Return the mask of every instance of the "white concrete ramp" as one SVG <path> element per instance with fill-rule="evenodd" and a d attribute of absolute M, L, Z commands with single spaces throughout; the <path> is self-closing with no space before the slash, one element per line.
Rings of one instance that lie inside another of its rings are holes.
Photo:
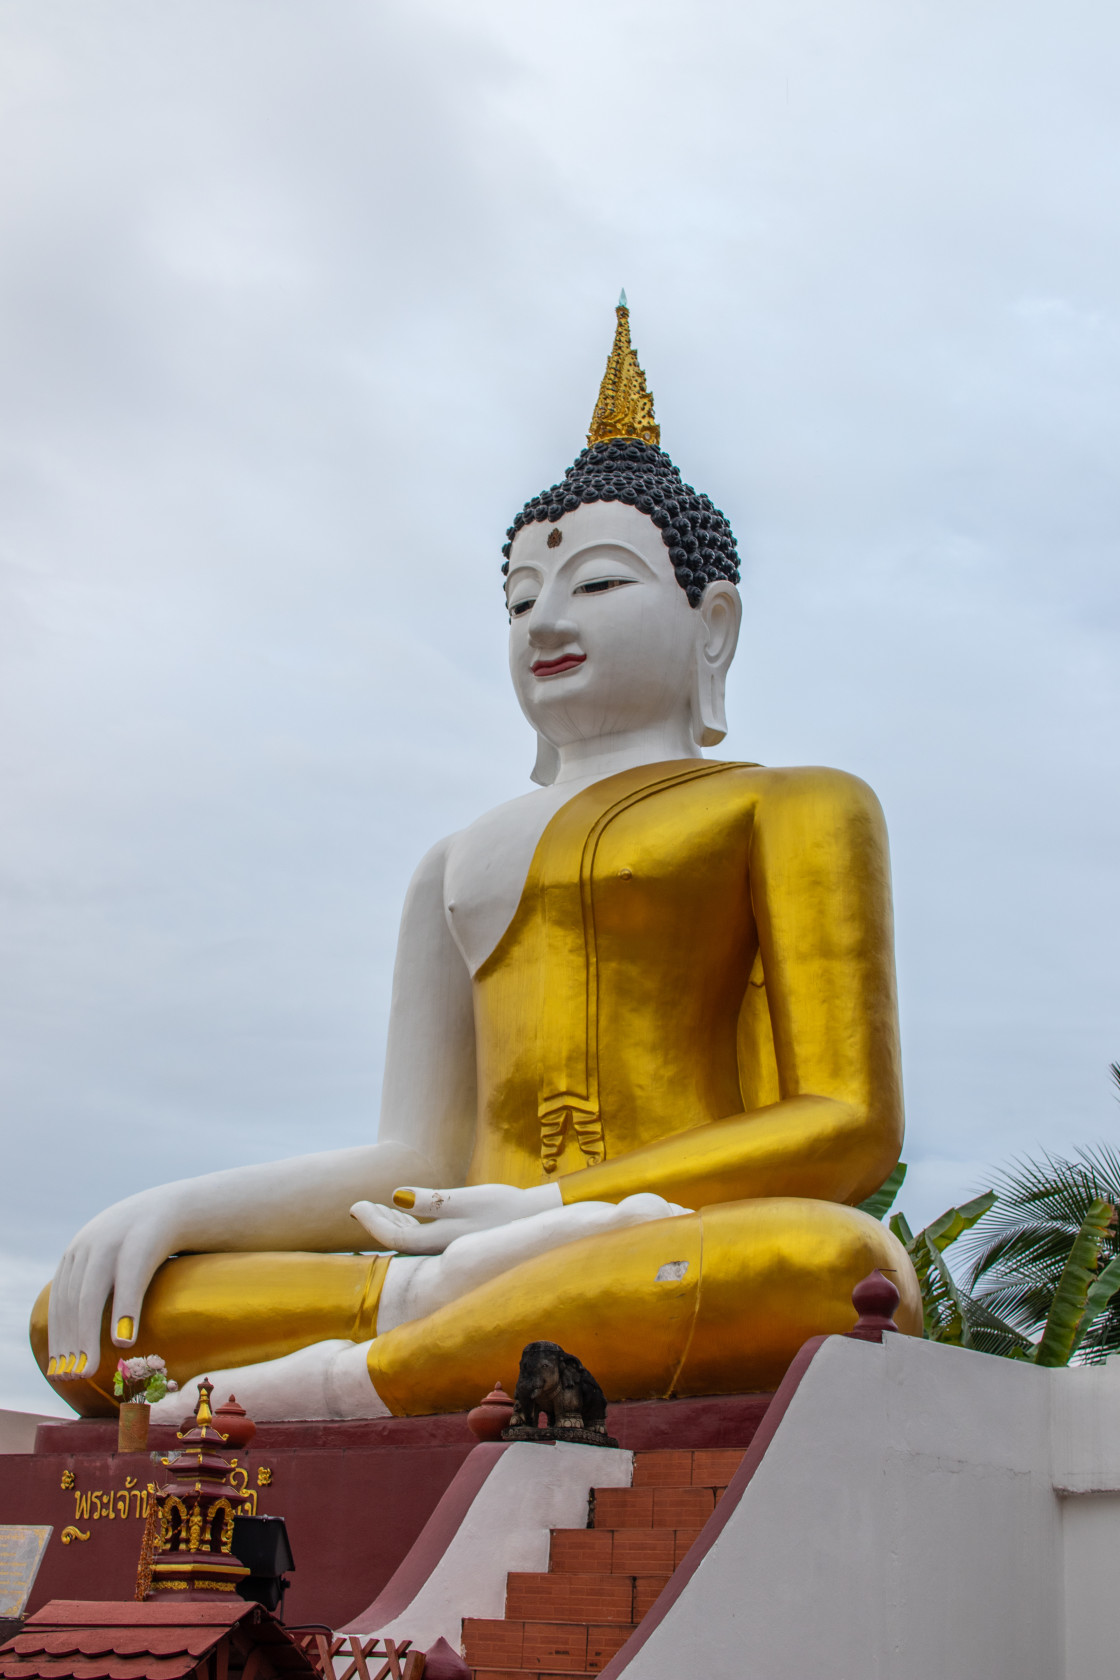
<path fill-rule="evenodd" d="M 697 1546 L 601 1680 L 675 1680 L 688 1673 L 765 1680 L 1098 1680 L 1118 1666 L 1114 1573 L 1120 1556 L 1120 1366 L 1051 1370 L 891 1335 L 880 1345 L 831 1336 L 821 1343 L 785 1397 L 785 1410 L 764 1453 L 749 1456 Z"/>

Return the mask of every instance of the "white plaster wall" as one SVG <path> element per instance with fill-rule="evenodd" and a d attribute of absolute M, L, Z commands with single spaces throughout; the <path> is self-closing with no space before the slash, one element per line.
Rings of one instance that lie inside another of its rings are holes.
<path fill-rule="evenodd" d="M 34 1451 L 37 1428 L 40 1422 L 56 1422 L 60 1419 L 55 1415 L 37 1414 L 8 1410 L 0 1410 L 0 1454 L 26 1454 Z"/>
<path fill-rule="evenodd" d="M 1065 1615 L 1065 1680 L 1097 1680 L 1115 1673 L 1119 1664 L 1117 1623 L 1117 1566 L 1120 1561 L 1120 1493 L 1113 1493 L 1062 1500 Z"/>
<path fill-rule="evenodd" d="M 891 1337 L 881 1346 L 836 1337 L 825 1343 L 810 1366 L 753 1480 L 687 1588 L 625 1670 L 627 1680 L 676 1680 L 681 1673 L 742 1674 L 752 1680 L 1009 1680 L 1059 1680 L 1067 1665 L 1063 1532 L 1085 1553 L 1112 1523 L 1112 1513 L 1084 1521 L 1053 1491 L 1050 1404 L 1066 1378 L 1061 1405 L 1084 1411 L 1073 1456 L 1086 1472 L 1120 1445 L 1120 1421 L 1103 1415 L 1117 1384 L 1095 1372 L 1057 1373 L 900 1337 Z M 1120 1526 L 1104 1548 L 1108 1558 L 1120 1556 Z M 1075 1384 L 1082 1377 L 1099 1379 L 1085 1386 L 1083 1407 Z M 1067 1680 L 1081 1680 L 1088 1668 L 1075 1668 Z"/>

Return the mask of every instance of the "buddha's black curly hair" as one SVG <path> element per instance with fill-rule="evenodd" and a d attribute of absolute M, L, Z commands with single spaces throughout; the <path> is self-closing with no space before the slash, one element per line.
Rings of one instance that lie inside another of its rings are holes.
<path fill-rule="evenodd" d="M 706 497 L 685 483 L 665 451 L 638 441 L 616 439 L 584 449 L 559 483 L 527 502 L 508 529 L 502 573 L 507 574 L 512 543 L 518 531 L 531 522 L 556 521 L 582 503 L 616 500 L 647 514 L 660 530 L 679 583 L 693 608 L 699 605 L 706 585 L 720 577 L 736 585 L 740 580 L 736 541 L 726 516 Z"/>

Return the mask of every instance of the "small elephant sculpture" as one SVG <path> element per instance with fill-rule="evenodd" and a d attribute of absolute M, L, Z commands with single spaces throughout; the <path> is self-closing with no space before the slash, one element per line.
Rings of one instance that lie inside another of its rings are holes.
<path fill-rule="evenodd" d="M 504 1434 L 508 1438 L 572 1438 L 599 1444 L 616 1445 L 606 1433 L 606 1398 L 599 1384 L 578 1358 L 550 1341 L 536 1341 L 527 1345 L 522 1352 L 512 1414 Z M 548 1428 L 542 1432 L 537 1426 L 541 1412 L 546 1416 Z"/>

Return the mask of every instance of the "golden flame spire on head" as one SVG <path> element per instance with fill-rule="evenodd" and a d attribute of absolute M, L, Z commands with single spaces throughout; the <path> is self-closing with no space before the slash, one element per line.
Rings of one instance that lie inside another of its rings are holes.
<path fill-rule="evenodd" d="M 602 381 L 587 440 L 589 446 L 616 438 L 634 439 L 656 447 L 660 442 L 660 430 L 654 418 L 653 398 L 647 387 L 645 375 L 630 342 L 629 315 L 624 289 L 616 309 L 617 323 L 614 341 Z"/>

